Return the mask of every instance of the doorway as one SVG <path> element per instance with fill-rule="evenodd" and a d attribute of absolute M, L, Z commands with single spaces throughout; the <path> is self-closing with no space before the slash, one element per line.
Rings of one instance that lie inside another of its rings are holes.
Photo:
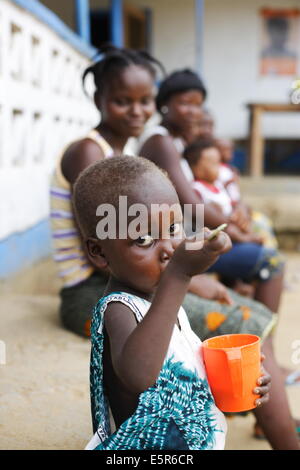
<path fill-rule="evenodd" d="M 123 39 L 125 47 L 136 49 L 143 49 L 151 53 L 152 45 L 152 11 L 149 9 L 140 9 L 134 6 L 126 4 L 123 9 L 124 39 Z M 99 49 L 104 43 L 112 42 L 111 33 L 112 28 L 110 10 L 108 9 L 99 9 L 90 11 L 91 37 L 92 45 Z"/>

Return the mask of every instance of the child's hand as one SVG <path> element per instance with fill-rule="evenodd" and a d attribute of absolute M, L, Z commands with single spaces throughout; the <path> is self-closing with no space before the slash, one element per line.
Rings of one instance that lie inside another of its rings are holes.
<path fill-rule="evenodd" d="M 239 204 L 234 210 L 231 214 L 230 217 L 230 221 L 238 226 L 240 230 L 244 232 L 248 232 L 250 230 L 251 224 L 251 219 L 248 208 L 246 206 Z"/>
<path fill-rule="evenodd" d="M 231 222 L 228 226 L 227 231 L 232 240 L 236 242 L 243 243 L 255 243 L 262 244 L 263 242 L 263 238 L 258 235 L 251 232 L 245 233 L 244 231 L 240 230 L 238 226 L 232 223 Z"/>
<path fill-rule="evenodd" d="M 254 389 L 254 393 L 258 395 L 260 395 L 260 397 L 255 400 L 255 405 L 258 406 L 256 407 L 261 406 L 269 401 L 269 393 L 271 385 L 271 378 L 270 374 L 267 373 L 263 366 L 261 366 L 262 375 L 260 377 L 257 382 L 258 386 Z M 264 354 L 261 354 L 261 360 L 262 362 L 265 358 Z"/>
<path fill-rule="evenodd" d="M 208 228 L 204 228 L 204 242 L 196 241 L 195 237 L 191 239 L 185 239 L 176 249 L 170 262 L 171 266 L 178 272 L 190 277 L 200 274 L 206 271 L 209 267 L 215 263 L 220 255 L 230 250 L 232 245 L 229 237 L 225 232 L 221 231 L 216 237 L 211 240 L 208 239 L 211 232 Z"/>
<path fill-rule="evenodd" d="M 255 293 L 255 289 L 254 285 L 246 283 L 238 279 L 239 280 L 236 280 L 233 287 L 232 287 L 234 291 L 241 295 L 245 297 L 253 298 Z"/>

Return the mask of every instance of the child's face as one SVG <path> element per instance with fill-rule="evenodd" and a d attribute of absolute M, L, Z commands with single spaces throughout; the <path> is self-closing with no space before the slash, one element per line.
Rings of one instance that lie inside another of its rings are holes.
<path fill-rule="evenodd" d="M 213 135 L 214 126 L 214 122 L 212 118 L 209 114 L 205 112 L 197 124 L 197 136 L 200 138 L 211 138 Z"/>
<path fill-rule="evenodd" d="M 233 156 L 233 145 L 231 141 L 230 140 L 220 139 L 218 142 L 218 148 L 220 152 L 221 156 L 221 161 L 225 163 L 229 163 L 232 160 Z"/>
<path fill-rule="evenodd" d="M 153 78 L 149 72 L 145 68 L 138 66 L 132 65 L 125 68 L 105 89 L 101 96 L 96 95 L 96 104 L 102 115 L 102 122 L 108 125 L 116 134 L 126 138 L 133 137 L 138 137 L 141 133 L 147 120 L 151 117 L 155 110 L 154 93 L 154 85 Z"/>
<path fill-rule="evenodd" d="M 124 239 L 107 240 L 103 247 L 109 270 L 114 278 L 123 284 L 141 293 L 150 294 L 155 290 L 162 274 L 173 254 L 176 248 L 182 240 L 184 235 L 182 213 L 178 199 L 174 189 L 168 184 L 164 186 L 155 185 L 151 188 L 148 181 L 147 186 L 147 196 L 136 198 L 136 202 L 144 204 L 148 210 L 147 224 L 149 229 L 144 231 L 142 236 L 137 239 L 128 238 Z M 156 239 L 152 238 L 150 233 L 151 221 L 151 215 L 158 235 Z M 160 209 L 151 207 L 151 204 L 165 204 Z M 145 192 L 141 186 L 140 194 L 146 193 Z M 130 223 L 132 218 L 128 218 L 128 226 Z M 174 209 L 170 210 L 170 207 L 175 204 Z"/>
<path fill-rule="evenodd" d="M 214 183 L 218 179 L 219 175 L 221 159 L 220 153 L 218 149 L 214 147 L 205 149 L 201 153 L 201 157 L 198 161 L 192 168 L 195 179 L 198 179 L 206 181 L 210 183 Z"/>

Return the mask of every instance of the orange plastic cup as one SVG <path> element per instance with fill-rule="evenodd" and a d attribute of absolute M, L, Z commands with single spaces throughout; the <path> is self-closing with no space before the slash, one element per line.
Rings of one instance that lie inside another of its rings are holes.
<path fill-rule="evenodd" d="M 202 345 L 203 357 L 206 369 L 208 381 L 217 406 L 221 410 L 225 412 L 236 412 L 249 410 L 256 407 L 255 400 L 259 397 L 252 392 L 257 386 L 257 379 L 261 376 L 260 343 L 260 339 L 257 335 L 239 334 L 233 334 L 231 335 L 223 335 L 205 340 Z"/>

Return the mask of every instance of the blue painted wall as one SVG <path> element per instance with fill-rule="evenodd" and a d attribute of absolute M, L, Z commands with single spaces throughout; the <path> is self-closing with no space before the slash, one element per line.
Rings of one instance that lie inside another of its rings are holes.
<path fill-rule="evenodd" d="M 47 257 L 51 254 L 51 234 L 50 230 L 49 219 L 47 219 L 42 221 L 33 227 L 23 232 L 14 234 L 5 239 L 0 241 L 0 279 L 4 279 L 16 273 L 20 270 L 30 266 L 42 258 Z"/>
<path fill-rule="evenodd" d="M 115 46 L 122 47 L 124 46 L 124 42 L 123 13 L 123 0 L 111 0 L 111 41 Z"/>
<path fill-rule="evenodd" d="M 79 35 L 86 43 L 90 43 L 91 38 L 90 25 L 90 15 L 89 0 L 76 0 L 76 19 L 77 31 Z"/>

